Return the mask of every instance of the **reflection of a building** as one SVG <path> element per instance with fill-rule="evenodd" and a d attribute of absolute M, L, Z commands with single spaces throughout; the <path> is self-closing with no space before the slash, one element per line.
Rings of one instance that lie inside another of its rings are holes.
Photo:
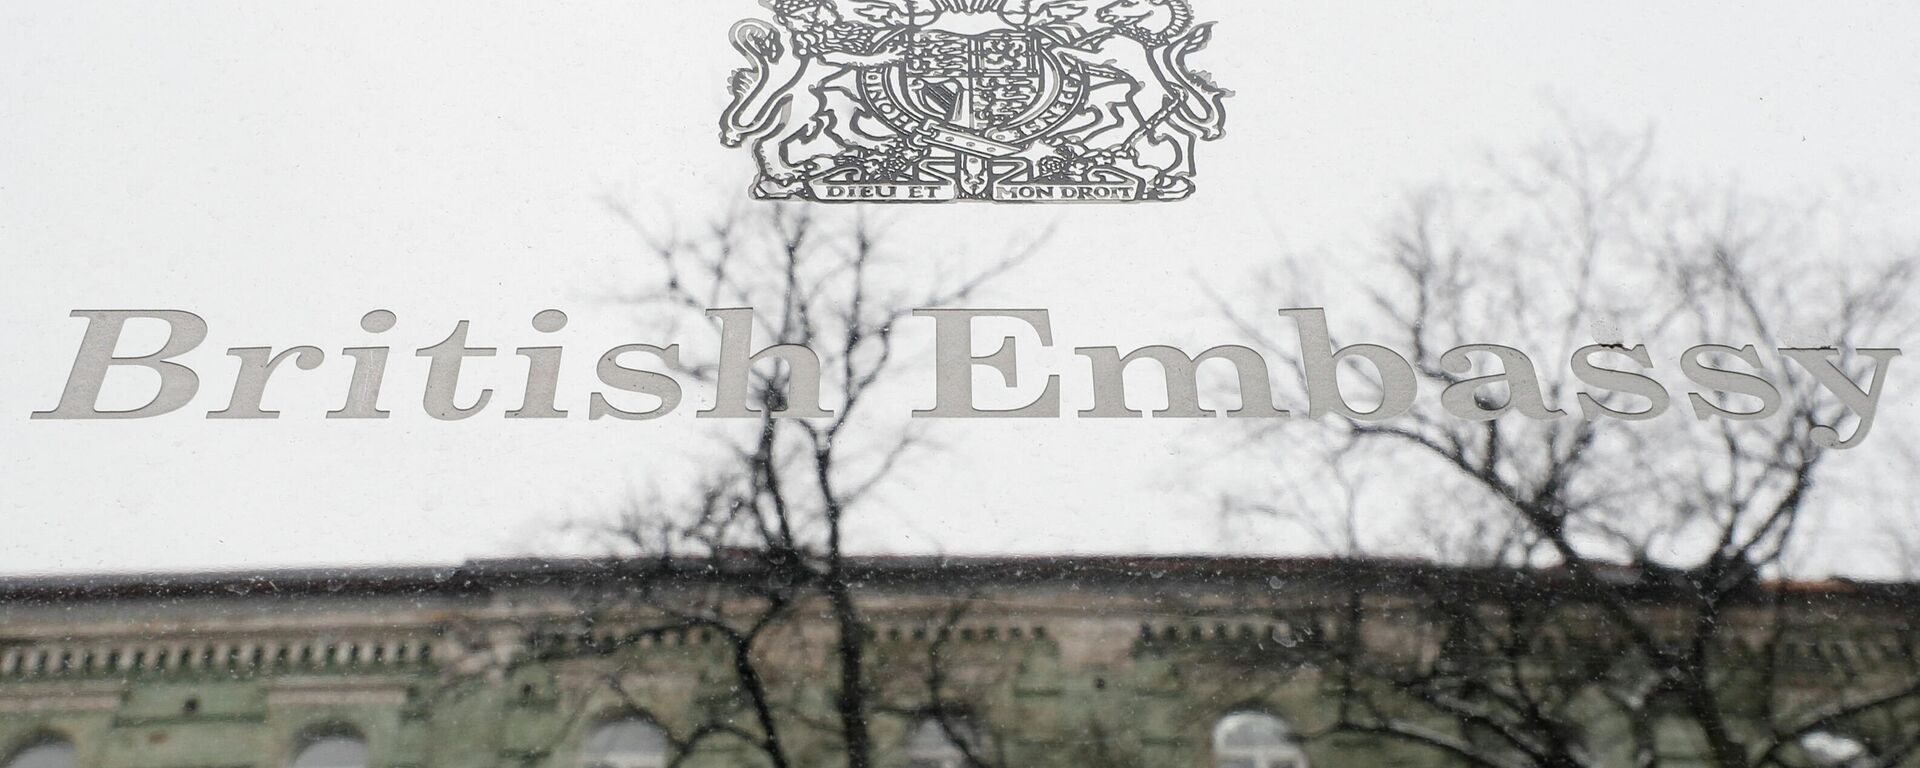
<path fill-rule="evenodd" d="M 632 572 L 586 561 L 498 561 L 443 568 L 15 580 L 0 582 L 0 768 L 535 766 L 611 768 L 757 765 L 750 750 L 714 742 L 679 764 L 676 737 L 727 697 L 730 680 L 714 637 L 693 629 L 658 631 L 643 605 L 603 602 L 632 588 Z M 879 558 L 862 561 L 862 606 L 870 631 L 876 696 L 895 705 L 880 707 L 871 727 L 885 768 L 968 768 L 970 752 L 1006 766 L 1175 766 L 1179 768 L 1299 768 L 1359 765 L 1439 766 L 1453 764 L 1394 742 L 1350 737 L 1306 738 L 1329 725 L 1328 680 L 1293 651 L 1302 631 L 1356 585 L 1382 604 L 1405 599 L 1396 582 L 1436 570 L 1408 564 L 1201 558 L 933 559 Z M 791 654 L 768 656 L 769 677 L 801 711 L 828 689 L 816 649 L 827 628 L 818 613 L 777 643 Z M 1812 654 L 1911 653 L 1831 621 L 1832 635 L 1796 638 Z M 930 718 L 910 707 L 935 662 L 967 714 Z M 1807 753 L 1837 755 L 1831 766 L 1849 765 L 1855 742 L 1833 733 Z M 825 737 L 798 751 L 807 766 L 834 764 Z M 1841 601 L 1848 599 L 1842 584 L 1805 591 Z M 1873 626 L 1905 625 L 1913 602 L 1898 616 Z M 1417 632 L 1383 641 L 1418 645 Z"/>

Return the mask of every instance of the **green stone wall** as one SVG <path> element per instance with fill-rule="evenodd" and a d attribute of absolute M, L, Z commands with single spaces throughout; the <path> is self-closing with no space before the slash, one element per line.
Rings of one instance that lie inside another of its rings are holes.
<path fill-rule="evenodd" d="M 701 632 L 628 633 L 604 611 L 591 622 L 573 594 L 541 586 L 407 595 L 328 592 L 307 595 L 130 597 L 0 604 L 0 759 L 49 732 L 71 741 L 86 768 L 278 768 L 315 729 L 349 729 L 364 736 L 379 768 L 575 768 L 585 733 L 608 718 L 636 709 L 677 735 L 738 700 L 729 656 L 719 641 Z M 1211 768 L 1211 730 L 1228 713 L 1255 709 L 1278 716 L 1309 737 L 1304 747 L 1315 767 L 1454 768 L 1437 753 L 1390 739 L 1324 734 L 1334 720 L 1332 681 L 1293 648 L 1288 620 L 1326 601 L 1275 587 L 1264 577 L 1242 585 L 1121 586 L 1096 589 L 1075 583 L 1013 587 L 972 603 L 963 620 L 942 619 L 957 602 L 942 589 L 905 589 L 863 596 L 876 701 L 872 730 L 885 768 L 905 766 L 900 747 L 917 707 L 931 700 L 928 671 L 939 668 L 945 699 L 965 702 L 1006 768 Z M 838 766 L 832 730 L 803 725 L 833 721 L 829 623 L 807 608 L 793 625 L 768 638 L 759 664 L 785 713 L 785 737 L 806 768 Z M 1911 652 L 1830 620 L 1800 641 L 1789 687 L 1810 702 L 1834 700 L 1879 658 L 1891 663 Z M 1422 634 L 1386 603 L 1368 646 L 1418 648 Z M 1594 718 L 1595 749 L 1610 765 L 1631 766 L 1626 725 Z M 711 741 L 684 764 L 691 768 L 756 766 L 752 748 Z M 1699 741 L 1685 729 L 1661 727 L 1666 766 L 1690 767 Z M 1742 664 L 1730 662 L 1729 707 L 1755 707 L 1756 699 L 1739 695 Z M 1911 615 L 1857 617 L 1861 626 L 1905 626 Z M 1889 716 L 1920 724 L 1920 708 Z"/>

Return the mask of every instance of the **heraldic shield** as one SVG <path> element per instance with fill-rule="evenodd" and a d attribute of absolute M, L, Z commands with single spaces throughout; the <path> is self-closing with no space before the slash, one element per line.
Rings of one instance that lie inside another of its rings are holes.
<path fill-rule="evenodd" d="M 749 18 L 733 27 L 732 43 L 750 65 L 734 72 L 728 85 L 734 99 L 721 118 L 722 143 L 750 147 L 759 169 L 750 191 L 755 198 L 848 202 L 1120 202 L 1181 200 L 1193 194 L 1196 145 L 1223 135 L 1225 91 L 1186 61 L 1211 40 L 1212 24 L 1195 22 L 1189 0 L 762 0 L 778 23 Z"/>

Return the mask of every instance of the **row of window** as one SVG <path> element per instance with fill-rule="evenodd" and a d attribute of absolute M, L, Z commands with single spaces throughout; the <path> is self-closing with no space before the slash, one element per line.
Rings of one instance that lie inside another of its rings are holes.
<path fill-rule="evenodd" d="M 1310 768 L 1296 736 L 1282 720 L 1261 712 L 1237 712 L 1220 720 L 1213 732 L 1214 768 Z M 636 716 L 611 720 L 592 730 L 581 744 L 581 768 L 663 768 L 669 763 L 672 748 L 665 732 L 651 722 Z M 915 726 L 904 745 L 909 768 L 966 768 L 966 751 L 984 752 L 985 740 L 967 724 L 926 719 Z M 366 739 L 348 729 L 338 728 L 316 733 L 305 740 L 289 761 L 288 768 L 370 768 L 370 754 Z M 1852 768 L 1877 764 L 1861 741 L 1828 732 L 1813 732 L 1799 742 L 1814 765 L 1830 768 Z M 76 754 L 72 742 L 49 734 L 23 744 L 0 764 L 0 768 L 76 768 Z"/>
<path fill-rule="evenodd" d="M 1239 712 L 1221 719 L 1214 731 L 1213 742 L 1216 768 L 1309 768 L 1292 730 L 1280 719 L 1260 712 Z M 670 761 L 671 743 L 663 729 L 640 717 L 623 717 L 606 722 L 590 731 L 581 744 L 580 768 L 664 768 Z M 909 768 L 965 768 L 967 752 L 981 753 L 986 740 L 967 724 L 926 719 L 914 726 L 904 745 Z M 347 729 L 332 729 L 306 738 L 290 759 L 287 768 L 370 768 L 370 754 L 365 738 Z M 71 741 L 48 735 L 15 752 L 0 768 L 75 768 L 75 751 Z"/>
<path fill-rule="evenodd" d="M 368 768 L 370 758 L 366 741 L 357 735 L 341 733 L 307 740 L 294 754 L 288 764 L 289 768 Z M 44 736 L 29 743 L 10 756 L 0 768 L 75 768 L 77 764 L 76 751 L 71 741 L 55 736 Z"/>
<path fill-rule="evenodd" d="M 1213 742 L 1216 768 L 1308 768 L 1307 760 L 1291 727 L 1275 716 L 1258 712 L 1237 712 L 1222 719 L 1214 729 Z M 592 731 L 582 745 L 582 768 L 663 768 L 669 761 L 671 746 L 665 733 L 655 724 L 641 718 L 623 718 L 607 723 Z M 966 768 L 968 752 L 978 755 L 985 751 L 986 738 L 967 723 L 927 718 L 911 729 L 903 746 L 908 768 Z"/>
<path fill-rule="evenodd" d="M 1262 713 L 1241 711 L 1222 719 L 1214 731 L 1214 751 L 1218 768 L 1308 768 L 1307 760 L 1290 728 L 1281 719 Z M 638 718 L 627 718 L 608 723 L 590 733 L 582 747 L 582 768 L 660 768 L 668 763 L 671 747 L 665 733 L 652 723 Z M 982 753 L 987 740 L 967 723 L 929 719 L 920 721 L 910 732 L 903 746 L 909 768 L 965 768 L 967 752 Z"/>

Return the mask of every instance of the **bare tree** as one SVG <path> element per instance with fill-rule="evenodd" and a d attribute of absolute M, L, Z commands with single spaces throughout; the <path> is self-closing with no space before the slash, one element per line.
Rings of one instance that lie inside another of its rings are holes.
<path fill-rule="evenodd" d="M 576 595 L 588 623 L 607 622 L 596 650 L 610 654 L 625 645 L 686 632 L 712 638 L 725 653 L 730 698 L 671 735 L 682 760 L 713 739 L 745 743 L 776 768 L 800 764 L 793 732 L 825 735 L 848 768 L 873 766 L 872 717 L 895 708 L 875 694 L 868 648 L 871 631 L 855 594 L 863 576 L 847 556 L 853 521 L 887 480 L 926 442 L 918 425 L 871 406 L 893 379 L 903 355 L 896 342 L 896 326 L 915 309 L 946 307 L 961 302 L 1029 256 L 1044 236 L 1009 247 L 1004 256 L 977 271 L 943 280 L 924 256 L 888 244 L 888 226 L 864 210 L 841 215 L 812 206 L 760 205 L 736 208 L 693 231 L 662 230 L 623 205 L 613 208 L 645 241 L 647 284 L 619 298 L 669 331 L 689 322 L 751 324 L 754 348 L 782 347 L 796 353 L 753 365 L 744 391 L 729 390 L 716 357 L 677 359 L 678 374 L 716 390 L 719 398 L 742 397 L 754 417 L 716 427 L 719 455 L 698 484 L 633 504 L 601 531 L 620 543 L 617 567 L 632 574 L 619 590 Z M 804 699 L 809 669 L 823 668 L 833 681 L 831 715 L 822 718 Z M 937 657 L 928 672 L 930 700 L 916 709 L 945 717 L 965 708 L 942 697 Z M 832 636 L 817 639 L 799 617 L 828 616 Z M 634 669 L 616 665 L 602 676 L 612 690 Z"/>
<path fill-rule="evenodd" d="M 1355 476 L 1354 467 L 1395 467 L 1401 486 L 1347 491 L 1327 521 L 1354 550 L 1449 555 L 1471 568 L 1435 580 L 1411 615 L 1384 615 L 1358 595 L 1325 635 L 1344 639 L 1321 649 L 1341 695 L 1338 731 L 1406 739 L 1479 767 L 1616 765 L 1623 740 L 1637 766 L 1661 766 L 1673 738 L 1696 741 L 1707 763 L 1721 768 L 1799 764 L 1815 759 L 1802 744 L 1809 735 L 1854 728 L 1890 766 L 1912 753 L 1920 727 L 1873 728 L 1871 714 L 1914 705 L 1920 681 L 1901 627 L 1852 627 L 1892 650 L 1870 663 L 1847 658 L 1811 681 L 1791 637 L 1838 628 L 1816 619 L 1874 599 L 1863 585 L 1847 597 L 1793 591 L 1784 584 L 1816 502 L 1817 483 L 1833 475 L 1835 438 L 1854 426 L 1847 409 L 1805 376 L 1770 377 L 1783 393 L 1777 404 L 1712 393 L 1706 403 L 1735 412 L 1775 411 L 1760 419 L 1696 421 L 1684 395 L 1664 416 L 1638 421 L 1567 414 L 1582 386 L 1564 362 L 1544 367 L 1533 404 L 1524 377 L 1478 386 L 1461 360 L 1443 354 L 1458 345 L 1498 342 L 1551 360 L 1593 343 L 1618 356 L 1659 349 L 1654 375 L 1673 393 L 1677 353 L 1702 342 L 1780 348 L 1838 346 L 1910 338 L 1917 325 L 1914 257 L 1862 239 L 1844 207 L 1765 200 L 1734 187 L 1675 184 L 1654 172 L 1652 135 L 1574 129 L 1529 154 L 1495 160 L 1483 180 L 1434 187 L 1415 194 L 1378 243 L 1386 274 L 1373 274 L 1368 308 L 1342 307 L 1335 324 L 1410 352 L 1421 388 L 1472 388 L 1476 407 L 1505 414 L 1467 421 L 1423 397 L 1405 417 L 1383 422 L 1335 418 L 1315 436 L 1281 423 L 1262 433 L 1289 472 L 1329 465 L 1342 475 L 1312 474 L 1314 485 Z M 1426 523 L 1472 540 L 1443 553 L 1419 541 L 1353 532 L 1352 494 L 1401 499 Z M 1425 653 L 1405 658 L 1375 652 L 1357 638 L 1402 623 L 1420 626 Z M 1624 412 L 1643 412 L 1669 404 L 1611 392 L 1594 403 Z M 1836 363 L 1855 382 L 1868 382 L 1876 361 L 1851 353 Z M 1234 509 L 1255 515 L 1298 514 L 1302 507 L 1243 499 Z M 1295 263 L 1276 269 L 1274 287 L 1308 283 L 1315 271 Z M 1379 392 L 1380 378 L 1349 369 L 1342 381 Z M 1265 335 L 1273 323 L 1236 314 L 1245 331 Z M 1624 722 L 1624 740 L 1604 730 Z"/>

